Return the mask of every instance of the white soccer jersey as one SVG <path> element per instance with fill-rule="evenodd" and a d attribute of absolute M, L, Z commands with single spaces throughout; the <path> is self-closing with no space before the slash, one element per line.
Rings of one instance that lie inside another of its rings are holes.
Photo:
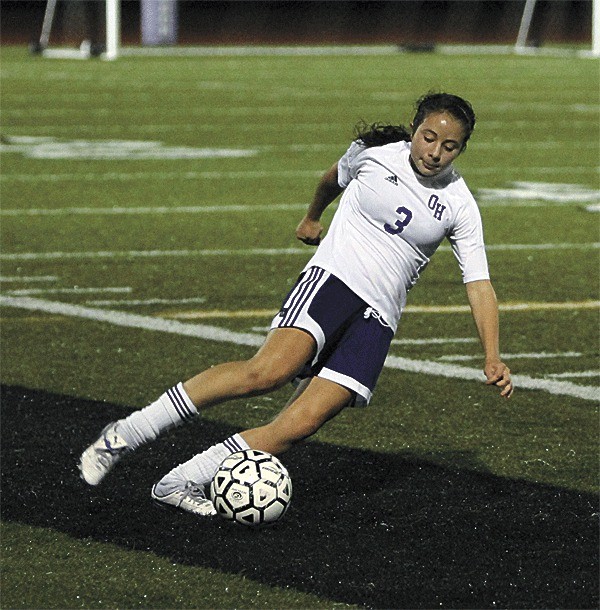
<path fill-rule="evenodd" d="M 477 205 L 465 182 L 452 167 L 434 178 L 424 178 L 415 173 L 409 162 L 410 143 L 399 142 L 368 149 L 354 141 L 338 164 L 338 182 L 345 190 L 328 231 L 306 268 L 316 265 L 325 269 L 344 281 L 351 289 L 379 312 L 387 323 L 395 330 L 406 302 L 407 294 L 444 238 L 448 238 L 459 264 L 464 283 L 489 278 L 481 219 Z"/>

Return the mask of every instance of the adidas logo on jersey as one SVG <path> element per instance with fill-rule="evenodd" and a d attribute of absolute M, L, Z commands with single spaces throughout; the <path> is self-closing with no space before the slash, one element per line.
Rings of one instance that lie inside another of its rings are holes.
<path fill-rule="evenodd" d="M 389 176 L 385 178 L 385 180 L 390 182 L 396 186 L 398 186 L 398 180 L 397 176 L 392 174 L 392 175 Z"/>

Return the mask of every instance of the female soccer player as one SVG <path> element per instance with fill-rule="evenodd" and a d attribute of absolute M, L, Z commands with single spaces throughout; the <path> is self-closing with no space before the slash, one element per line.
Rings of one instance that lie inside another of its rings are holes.
<path fill-rule="evenodd" d="M 444 238 L 448 238 L 458 261 L 485 357 L 484 372 L 487 384 L 499 386 L 501 396 L 509 398 L 514 390 L 508 367 L 500 359 L 497 298 L 489 278 L 480 215 L 474 198 L 451 163 L 463 152 L 474 129 L 475 117 L 470 103 L 458 96 L 434 92 L 419 99 L 410 131 L 401 126 L 374 125 L 360 133 L 340 160 L 326 172 L 317 187 L 312 203 L 296 230 L 297 238 L 307 244 L 319 246 L 272 322 L 271 329 L 261 349 L 249 360 L 219 364 L 168 390 L 151 405 L 107 426 L 80 458 L 81 477 L 91 485 L 97 485 L 124 454 L 152 440 L 165 431 L 194 417 L 199 411 L 231 399 L 265 394 L 295 379 L 298 383 L 295 393 L 277 417 L 265 425 L 240 432 L 173 469 L 151 488 L 154 500 L 199 515 L 213 515 L 216 511 L 204 492 L 222 461 L 232 453 L 249 447 L 277 455 L 314 434 L 322 425 L 349 405 L 368 405 L 406 301 L 407 294 Z M 322 243 L 321 215 L 343 190 L 341 201 Z"/>

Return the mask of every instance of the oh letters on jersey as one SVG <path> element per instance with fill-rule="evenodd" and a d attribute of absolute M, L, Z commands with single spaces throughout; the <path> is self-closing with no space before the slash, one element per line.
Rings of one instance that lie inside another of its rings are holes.
<path fill-rule="evenodd" d="M 403 206 L 401 206 L 396 209 L 396 213 L 400 216 L 400 219 L 396 220 L 394 226 L 387 223 L 384 224 L 385 231 L 392 235 L 397 235 L 401 233 L 412 220 L 413 214 L 411 210 Z M 433 216 L 436 220 L 441 221 L 443 213 L 446 208 L 446 206 L 440 203 L 438 195 L 431 195 L 428 202 L 428 208 L 433 211 Z"/>
<path fill-rule="evenodd" d="M 442 219 L 442 215 L 446 207 L 446 206 L 440 203 L 438 195 L 431 195 L 428 203 L 428 207 L 434 212 L 433 215 L 436 220 L 441 221 Z"/>

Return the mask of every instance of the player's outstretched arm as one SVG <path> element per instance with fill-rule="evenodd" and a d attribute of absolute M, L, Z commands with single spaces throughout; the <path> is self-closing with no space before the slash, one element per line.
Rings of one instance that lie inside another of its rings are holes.
<path fill-rule="evenodd" d="M 299 224 L 296 230 L 296 237 L 301 241 L 309 245 L 318 245 L 323 231 L 323 226 L 320 221 L 321 215 L 330 203 L 332 203 L 343 190 L 338 183 L 338 168 L 336 162 L 323 176 L 318 184 L 312 201 L 308 209 L 306 214 Z"/>
<path fill-rule="evenodd" d="M 498 308 L 496 295 L 490 280 L 481 280 L 467 283 L 466 288 L 472 313 L 485 354 L 484 373 L 486 377 L 486 384 L 499 386 L 502 396 L 508 398 L 512 395 L 514 388 L 509 369 L 501 360 L 499 350 L 499 331 Z"/>

